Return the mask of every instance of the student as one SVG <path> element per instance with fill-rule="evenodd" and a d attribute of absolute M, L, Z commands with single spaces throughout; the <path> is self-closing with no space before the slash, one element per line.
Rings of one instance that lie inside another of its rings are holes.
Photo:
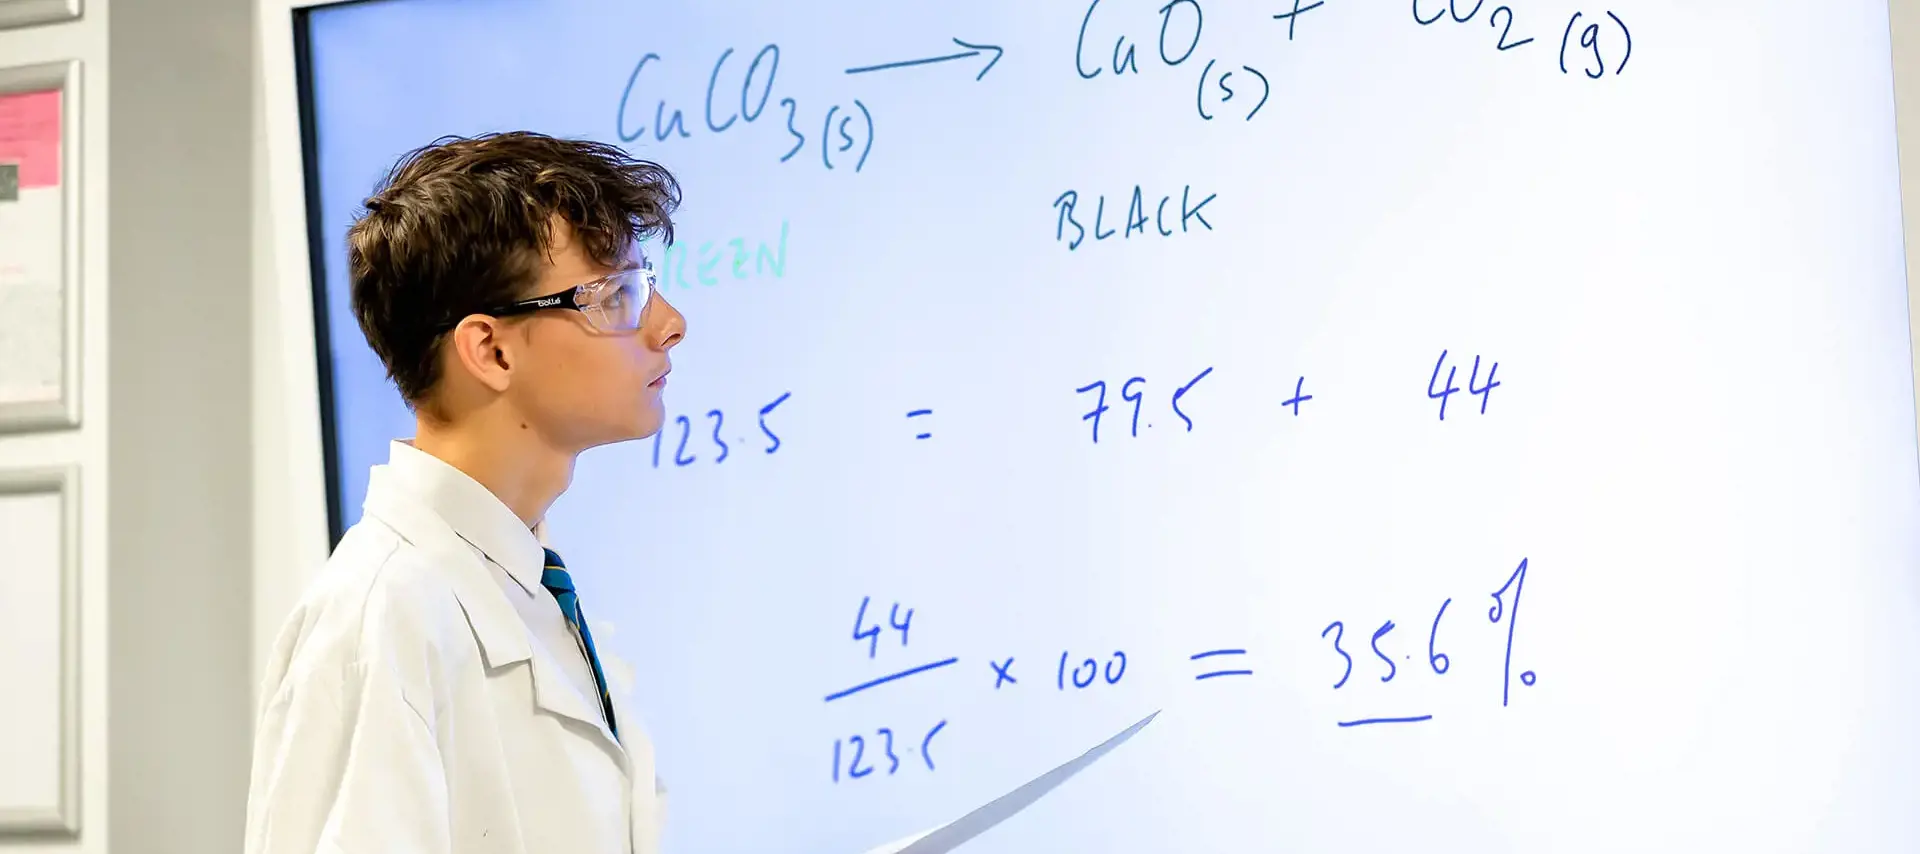
<path fill-rule="evenodd" d="M 652 235 L 670 241 L 679 188 L 668 171 L 603 144 L 509 133 L 441 140 L 402 159 L 347 234 L 353 309 L 364 335 L 417 417 L 416 436 L 391 443 L 389 463 L 373 468 L 362 520 L 349 530 L 280 633 L 266 672 L 254 753 L 245 847 L 250 854 L 453 854 L 649 854 L 657 850 L 661 800 L 650 744 L 632 710 L 605 684 L 608 651 L 592 644 L 592 591 L 535 534 L 546 512 L 570 482 L 577 455 L 591 447 L 652 436 L 663 422 L 661 394 L 685 320 L 658 292 L 637 244 Z"/>

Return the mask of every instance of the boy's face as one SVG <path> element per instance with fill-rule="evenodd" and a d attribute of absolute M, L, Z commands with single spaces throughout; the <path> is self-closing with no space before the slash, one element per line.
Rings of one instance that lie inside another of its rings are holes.
<path fill-rule="evenodd" d="M 662 395 L 670 365 L 669 352 L 685 335 L 685 318 L 657 293 L 642 313 L 638 330 L 614 333 L 597 328 L 582 312 L 569 310 L 541 311 L 519 319 L 522 340 L 508 393 L 529 429 L 537 430 L 550 445 L 577 451 L 610 443 L 650 437 L 660 429 L 665 417 Z M 534 286 L 524 296 L 545 296 L 612 274 L 618 269 L 597 264 L 584 252 L 563 220 L 553 230 L 550 258 L 544 259 Z"/>

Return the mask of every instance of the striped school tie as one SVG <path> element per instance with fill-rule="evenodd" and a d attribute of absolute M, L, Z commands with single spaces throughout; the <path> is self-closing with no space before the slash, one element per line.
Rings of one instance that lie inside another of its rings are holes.
<path fill-rule="evenodd" d="M 560 556 L 551 549 L 546 549 L 542 583 L 555 597 L 567 620 L 577 631 L 593 673 L 606 721 L 610 731 L 618 740 L 618 732 L 604 675 L 573 584 Z"/>

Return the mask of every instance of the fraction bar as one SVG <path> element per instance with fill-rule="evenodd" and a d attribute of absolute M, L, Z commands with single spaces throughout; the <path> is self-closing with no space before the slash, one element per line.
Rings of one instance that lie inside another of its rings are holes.
<path fill-rule="evenodd" d="M 1430 720 L 1433 716 L 1429 714 L 1425 715 L 1406 717 L 1395 717 L 1373 718 L 1339 722 L 1338 726 L 1342 728 L 1377 724 L 1404 723 L 1420 722 Z"/>
<path fill-rule="evenodd" d="M 830 702 L 897 680 L 923 672 L 951 665 L 957 663 L 957 657 L 922 665 L 871 680 L 826 696 L 825 701 Z"/>

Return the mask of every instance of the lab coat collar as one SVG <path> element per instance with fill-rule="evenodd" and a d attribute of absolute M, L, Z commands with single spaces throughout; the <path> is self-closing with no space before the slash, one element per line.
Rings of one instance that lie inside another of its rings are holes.
<path fill-rule="evenodd" d="M 414 484 L 389 465 L 379 465 L 372 467 L 363 508 L 365 516 L 383 523 L 421 551 L 428 566 L 443 571 L 476 636 L 489 668 L 500 668 L 532 657 L 527 630 L 495 581 L 479 570 L 485 567 L 475 561 L 469 548 Z"/>
<path fill-rule="evenodd" d="M 415 447 L 410 440 L 391 441 L 389 468 L 402 485 L 429 505 L 460 536 L 506 570 L 528 596 L 539 595 L 545 561 L 544 548 L 525 523 L 486 487 L 450 464 Z"/>
<path fill-rule="evenodd" d="M 527 628 L 498 584 L 479 568 L 466 544 L 470 543 L 514 573 L 514 564 L 493 558 L 488 545 L 502 549 L 531 549 L 536 565 L 545 563 L 540 544 L 524 526 L 480 485 L 450 466 L 403 442 L 396 442 L 391 463 L 372 467 L 364 507 L 365 515 L 378 519 L 424 552 L 431 566 L 443 568 L 476 637 L 489 670 L 524 661 L 530 662 L 536 703 L 547 711 L 579 721 L 598 732 L 608 749 L 616 756 L 624 773 L 630 773 L 630 755 L 603 722 L 598 706 L 570 684 L 552 651 L 533 645 Z M 515 525 L 527 537 L 525 546 L 503 534 Z M 494 502 L 500 513 L 492 513 L 474 493 L 475 489 Z M 511 524 L 480 525 L 491 515 L 499 523 L 501 513 Z M 459 530 L 463 519 L 475 535 Z"/>

